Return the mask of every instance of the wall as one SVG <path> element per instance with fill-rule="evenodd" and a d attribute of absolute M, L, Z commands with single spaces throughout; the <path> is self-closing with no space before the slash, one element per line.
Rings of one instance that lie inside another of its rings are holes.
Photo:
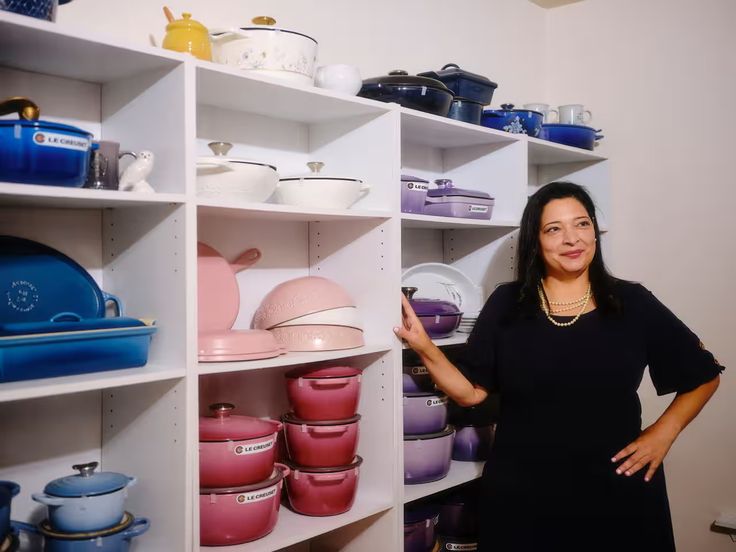
<path fill-rule="evenodd" d="M 732 29 L 736 16 L 736 4 L 731 0 L 590 0 L 549 11 L 547 42 L 547 99 L 551 104 L 584 103 L 594 112 L 596 128 L 604 129 L 600 150 L 611 157 L 613 215 L 610 265 L 618 275 L 644 283 L 699 335 L 724 366 L 730 366 L 714 399 L 679 438 L 667 458 L 668 485 L 678 547 L 681 552 L 725 552 L 735 549 L 729 537 L 709 532 L 709 525 L 722 510 L 736 513 L 736 479 L 731 472 L 736 464 L 736 433 L 731 422 L 736 418 L 736 404 L 730 399 L 736 390 L 732 371 L 736 365 L 736 295 L 732 290 L 736 275 L 733 207 L 736 197 L 733 174 L 733 130 L 736 126 L 733 93 L 736 82 L 736 36 Z M 640 388 L 646 421 L 651 422 L 661 413 L 673 396 L 657 398 L 649 382 Z"/>
<path fill-rule="evenodd" d="M 472 71 L 487 75 L 500 84 L 493 103 L 543 101 L 553 104 L 580 102 L 593 108 L 596 127 L 605 129 L 600 151 L 612 157 L 613 209 L 610 264 L 618 275 L 643 282 L 692 327 L 725 366 L 736 366 L 736 342 L 730 336 L 736 324 L 736 297 L 730 290 L 736 278 L 731 210 L 736 196 L 729 159 L 736 116 L 731 95 L 736 83 L 736 36 L 729 27 L 736 18 L 736 4 L 731 0 L 587 0 L 547 12 L 525 0 L 461 0 L 451 3 L 429 0 L 355 2 L 334 0 L 253 0 L 247 3 L 236 0 L 176 0 L 168 4 L 176 14 L 186 10 L 209 27 L 245 25 L 252 16 L 270 14 L 282 25 L 312 35 L 320 42 L 320 63 L 348 62 L 359 66 L 364 77 L 376 76 L 399 67 L 415 73 L 453 61 Z M 736 512 L 736 479 L 728 472 L 736 463 L 736 435 L 729 421 L 736 418 L 736 406 L 727 399 L 736 389 L 734 380 L 728 372 L 716 397 L 676 443 L 666 461 L 678 547 L 681 552 L 729 551 L 734 547 L 727 537 L 708 533 L 708 525 L 720 511 Z M 148 0 L 77 0 L 60 9 L 59 24 L 88 28 L 136 42 L 162 41 L 165 22 L 159 3 Z M 672 397 L 657 398 L 646 382 L 641 391 L 647 421 L 655 418 Z"/>
<path fill-rule="evenodd" d="M 302 32 L 319 41 L 319 63 L 350 63 L 358 66 L 364 78 L 382 75 L 394 69 L 404 69 L 412 73 L 440 68 L 446 63 L 453 62 L 474 72 L 487 75 L 499 84 L 497 99 L 494 104 L 509 100 L 521 103 L 532 101 L 543 93 L 543 60 L 540 55 L 547 11 L 525 0 L 457 0 L 451 3 L 438 0 L 375 0 L 368 2 L 329 0 L 215 0 L 173 0 L 167 3 L 176 15 L 186 11 L 209 28 L 246 26 L 256 15 L 270 15 L 277 20 L 277 26 Z M 93 27 L 110 36 L 148 43 L 151 34 L 159 45 L 164 35 L 166 21 L 161 7 L 163 3 L 146 0 L 76 0 L 59 9 L 58 23 L 87 29 Z"/>

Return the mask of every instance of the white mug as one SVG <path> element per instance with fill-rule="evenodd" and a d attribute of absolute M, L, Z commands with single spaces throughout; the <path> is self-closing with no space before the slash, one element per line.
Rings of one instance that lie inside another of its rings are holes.
<path fill-rule="evenodd" d="M 539 112 L 543 114 L 543 123 L 550 123 L 554 122 L 552 119 L 551 114 L 554 114 L 554 119 L 557 120 L 559 119 L 559 112 L 554 109 L 550 109 L 550 105 L 543 103 L 531 103 L 527 104 L 524 104 L 523 108 L 530 110 Z"/>
<path fill-rule="evenodd" d="M 588 125 L 592 118 L 592 114 L 590 110 L 585 110 L 583 104 L 569 104 L 559 106 L 559 122 L 563 124 Z"/>
<path fill-rule="evenodd" d="M 317 67 L 315 74 L 315 85 L 318 87 L 340 92 L 351 95 L 357 94 L 362 86 L 362 79 L 357 67 L 345 64 L 333 64 Z"/>

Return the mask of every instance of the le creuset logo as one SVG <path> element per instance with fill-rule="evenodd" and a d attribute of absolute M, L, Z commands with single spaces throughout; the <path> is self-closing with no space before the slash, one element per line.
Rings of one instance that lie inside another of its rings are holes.
<path fill-rule="evenodd" d="M 455 544 L 457 543 L 446 543 L 445 548 L 446 550 L 451 551 L 460 552 L 458 551 L 466 552 L 477 551 L 477 543 Z"/>
<path fill-rule="evenodd" d="M 469 207 L 469 212 L 474 213 L 484 213 L 488 212 L 488 206 L 482 205 L 472 205 L 472 203 Z"/>
<path fill-rule="evenodd" d="M 276 494 L 278 490 L 277 485 L 268 489 L 264 490 L 255 491 L 250 493 L 246 493 L 238 495 L 236 499 L 237 503 L 242 504 L 251 503 L 260 501 L 265 500 L 272 497 Z"/>
<path fill-rule="evenodd" d="M 444 397 L 443 398 L 439 398 L 427 399 L 426 404 L 429 407 L 433 407 L 445 405 L 447 403 L 447 399 L 448 398 Z"/>
<path fill-rule="evenodd" d="M 411 374 L 414 375 L 427 375 L 428 371 L 426 367 L 422 366 L 417 366 L 419 367 L 412 367 L 411 370 Z"/>
<path fill-rule="evenodd" d="M 38 145 L 47 147 L 51 147 L 81 151 L 87 151 L 89 148 L 89 140 L 85 138 L 81 138 L 64 134 L 44 132 L 39 131 L 33 134 L 33 141 Z"/>
<path fill-rule="evenodd" d="M 428 190 L 428 186 L 426 184 L 409 182 L 407 185 L 407 189 L 413 191 L 424 191 Z"/>
<path fill-rule="evenodd" d="M 12 309 L 21 312 L 28 312 L 34 309 L 39 299 L 38 289 L 30 282 L 23 280 L 11 282 L 10 289 L 6 291 L 7 305 Z"/>
<path fill-rule="evenodd" d="M 272 449 L 274 445 L 274 439 L 268 439 L 270 440 L 255 444 L 247 445 L 239 445 L 235 447 L 234 452 L 237 455 L 245 455 L 252 454 Z"/>

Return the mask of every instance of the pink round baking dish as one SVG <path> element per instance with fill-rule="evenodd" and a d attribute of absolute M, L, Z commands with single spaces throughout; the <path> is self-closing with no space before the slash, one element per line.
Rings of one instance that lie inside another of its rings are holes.
<path fill-rule="evenodd" d="M 291 472 L 287 466 L 277 463 L 272 473 L 266 480 L 252 485 L 228 488 L 200 488 L 200 543 L 204 546 L 219 546 L 240 544 L 261 538 L 270 533 L 277 524 L 283 480 Z"/>
<path fill-rule="evenodd" d="M 323 277 L 313 276 L 306 276 L 280 283 L 264 297 L 253 318 L 253 327 L 257 329 L 270 329 L 279 324 L 298 317 L 334 308 L 355 306 L 353 299 L 341 286 L 333 281 Z"/>
<path fill-rule="evenodd" d="M 346 366 L 335 366 L 331 367 L 310 367 L 291 370 L 285 374 L 286 380 L 287 396 L 296 417 L 306 420 L 336 420 L 349 418 L 357 414 L 361 384 L 361 370 Z"/>
<path fill-rule="evenodd" d="M 278 433 L 282 428 L 281 422 L 231 414 L 235 406 L 226 402 L 210 405 L 212 416 L 201 416 L 199 422 L 200 486 L 209 488 L 216 487 L 234 487 L 252 484 L 265 480 L 272 474 L 276 458 Z"/>
<path fill-rule="evenodd" d="M 316 325 L 301 325 L 299 326 L 277 326 L 270 330 L 281 345 L 291 351 L 323 351 L 347 349 L 360 347 L 365 344 L 362 330 L 350 327 L 342 326 Z"/>
<path fill-rule="evenodd" d="M 286 479 L 287 493 L 291 508 L 300 514 L 312 516 L 328 516 L 341 514 L 349 510 L 353 506 L 357 491 L 360 467 L 363 461 L 360 456 L 356 456 L 351 462 L 343 466 L 324 468 L 310 468 L 291 464 L 291 471 Z"/>
<path fill-rule="evenodd" d="M 345 420 L 317 421 L 309 421 L 300 419 L 288 412 L 282 418 L 284 425 L 284 433 L 289 457 L 294 463 L 305 467 L 316 468 L 329 467 L 349 464 L 356 454 L 359 436 L 359 414 Z"/>

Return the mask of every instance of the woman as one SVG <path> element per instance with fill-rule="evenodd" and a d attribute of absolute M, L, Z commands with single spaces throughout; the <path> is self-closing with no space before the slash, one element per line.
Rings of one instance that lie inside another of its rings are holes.
<path fill-rule="evenodd" d="M 463 407 L 481 403 L 492 390 L 500 393 L 500 413 L 496 438 L 482 477 L 480 550 L 489 552 L 603 550 L 670 552 L 675 549 L 662 462 L 678 434 L 696 416 L 718 387 L 721 366 L 687 327 L 643 286 L 613 278 L 606 270 L 598 243 L 599 232 L 592 200 L 582 187 L 564 181 L 546 185 L 529 198 L 520 224 L 517 281 L 497 287 L 485 305 L 457 366 L 453 365 L 427 336 L 407 300 L 403 298 L 403 327 L 394 330 L 418 354 L 438 387 Z M 678 393 L 657 422 L 641 431 L 641 410 L 637 392 L 646 365 L 658 394 Z"/>

